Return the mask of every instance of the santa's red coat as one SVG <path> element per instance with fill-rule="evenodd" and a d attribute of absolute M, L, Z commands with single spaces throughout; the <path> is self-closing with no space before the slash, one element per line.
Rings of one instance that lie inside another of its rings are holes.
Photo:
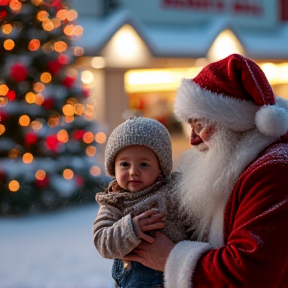
<path fill-rule="evenodd" d="M 184 241 L 177 244 L 170 254 L 166 266 L 167 287 L 177 286 L 182 288 L 189 287 L 219 287 L 280 288 L 288 287 L 288 144 L 285 140 L 273 144 L 262 152 L 245 170 L 241 175 L 232 192 L 225 208 L 224 217 L 224 246 L 214 250 L 209 243 L 190 241 Z"/>

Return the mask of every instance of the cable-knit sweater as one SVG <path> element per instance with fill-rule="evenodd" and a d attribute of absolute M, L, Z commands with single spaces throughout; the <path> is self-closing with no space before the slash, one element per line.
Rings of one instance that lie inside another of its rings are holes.
<path fill-rule="evenodd" d="M 121 190 L 115 192 L 110 190 L 96 194 L 96 200 L 100 205 L 98 213 L 93 225 L 94 235 L 94 244 L 100 254 L 105 258 L 113 259 L 120 258 L 132 251 L 141 241 L 134 232 L 132 222 L 132 218 L 152 208 L 157 208 L 159 212 L 164 214 L 168 217 L 163 231 L 173 242 L 177 243 L 182 240 L 188 239 L 185 229 L 184 219 L 180 219 L 178 208 L 178 200 L 175 196 L 175 193 L 171 193 L 173 189 L 176 189 L 176 183 L 180 177 L 180 173 L 173 172 L 171 176 L 164 179 L 141 191 L 133 193 Z"/>

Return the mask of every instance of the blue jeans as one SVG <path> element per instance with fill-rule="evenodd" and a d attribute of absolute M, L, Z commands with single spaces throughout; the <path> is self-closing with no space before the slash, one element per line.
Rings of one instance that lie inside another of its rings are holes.
<path fill-rule="evenodd" d="M 112 271 L 112 276 L 119 288 L 163 288 L 164 286 L 163 273 L 159 271 L 154 270 L 143 265 L 137 262 L 131 262 L 131 269 L 127 270 L 124 269 L 123 260 L 116 259 L 113 264 Z"/>

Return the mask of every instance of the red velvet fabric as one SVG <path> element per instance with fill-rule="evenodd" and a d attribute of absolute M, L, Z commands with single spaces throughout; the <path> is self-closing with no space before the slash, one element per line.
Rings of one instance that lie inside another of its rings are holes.
<path fill-rule="evenodd" d="M 199 259 L 192 279 L 193 287 L 210 287 L 273 288 L 281 288 L 288 287 L 288 144 L 283 142 L 272 145 L 259 155 L 257 159 L 245 169 L 235 186 L 227 203 L 224 215 L 224 238 L 225 246 L 208 252 Z"/>

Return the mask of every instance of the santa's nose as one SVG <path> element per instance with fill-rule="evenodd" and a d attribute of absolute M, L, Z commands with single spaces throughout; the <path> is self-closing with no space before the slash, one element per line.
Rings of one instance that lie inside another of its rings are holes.
<path fill-rule="evenodd" d="M 191 131 L 190 144 L 193 145 L 198 145 L 202 143 L 203 143 L 203 141 L 201 137 L 195 132 L 194 127 L 192 127 Z"/>

